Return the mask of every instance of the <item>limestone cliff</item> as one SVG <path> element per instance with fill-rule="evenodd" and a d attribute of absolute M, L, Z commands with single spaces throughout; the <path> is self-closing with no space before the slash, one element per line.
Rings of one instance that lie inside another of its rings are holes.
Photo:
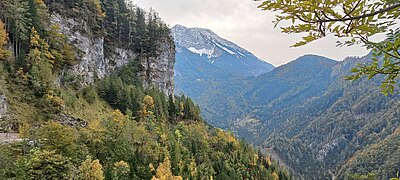
<path fill-rule="evenodd" d="M 169 42 L 165 39 L 161 39 L 158 43 L 160 44 L 159 49 L 159 55 L 156 57 L 149 57 L 141 58 L 141 61 L 143 69 L 142 71 L 138 73 L 139 76 L 143 83 L 145 88 L 153 87 L 157 87 L 163 91 L 167 95 L 174 94 L 174 75 L 175 53 L 175 46 L 173 42 Z"/>
<path fill-rule="evenodd" d="M 62 76 L 72 75 L 76 77 L 73 79 L 79 79 L 79 83 L 83 86 L 91 84 L 98 78 L 100 79 L 105 77 L 120 67 L 137 58 L 138 58 L 142 66 L 141 71 L 137 74 L 142 81 L 145 88 L 157 87 L 167 95 L 174 93 L 174 82 L 173 77 L 174 73 L 175 53 L 175 45 L 167 40 L 161 39 L 158 42 L 158 57 L 143 57 L 139 54 L 135 54 L 133 50 L 118 48 L 114 48 L 112 54 L 105 57 L 105 48 L 104 37 L 92 37 L 90 31 L 85 22 L 74 19 L 66 19 L 54 13 L 51 17 L 51 22 L 60 26 L 60 30 L 79 51 L 77 56 L 79 63 L 70 68 L 63 71 L 61 75 L 58 83 L 61 83 Z M 81 32 L 83 28 L 85 31 Z"/>
<path fill-rule="evenodd" d="M 2 119 L 6 117 L 7 115 L 7 99 L 5 95 L 4 94 L 0 94 L 0 119 Z"/>

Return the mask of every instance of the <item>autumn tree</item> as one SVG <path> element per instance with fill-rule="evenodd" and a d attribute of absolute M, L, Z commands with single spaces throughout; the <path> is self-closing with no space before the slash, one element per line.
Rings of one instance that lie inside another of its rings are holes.
<path fill-rule="evenodd" d="M 40 95 L 44 95 L 50 88 L 53 84 L 55 78 L 52 70 L 54 61 L 54 57 L 49 50 L 49 45 L 45 40 L 41 38 L 39 34 L 34 27 L 31 29 L 30 44 L 30 51 L 26 58 L 28 66 L 30 70 L 29 74 L 30 76 L 30 81 L 33 87 Z"/>
<path fill-rule="evenodd" d="M 76 143 L 77 139 L 77 135 L 73 128 L 72 128 L 68 126 L 64 126 L 57 122 L 51 121 L 50 121 L 45 124 L 43 124 L 41 128 L 37 131 L 36 136 L 37 134 L 38 141 L 43 149 L 48 150 L 55 150 L 56 152 L 66 156 L 73 157 L 77 158 L 80 154 L 77 154 L 78 147 Z"/>
<path fill-rule="evenodd" d="M 122 137 L 126 131 L 128 122 L 127 121 L 127 116 L 125 116 L 122 112 L 118 110 L 114 110 L 114 112 L 112 112 L 112 116 L 106 120 L 105 125 L 106 129 L 108 130 L 107 133 L 107 139 L 114 145 L 115 145 L 123 139 Z"/>
<path fill-rule="evenodd" d="M 8 40 L 8 35 L 5 29 L 4 23 L 0 20 L 0 60 L 6 59 L 11 53 L 7 50 L 3 47 L 7 44 Z"/>
<path fill-rule="evenodd" d="M 367 175 L 359 174 L 350 174 L 347 178 L 347 179 L 352 180 L 373 180 L 377 179 L 376 176 L 376 174 L 372 173 L 368 173 Z M 390 180 L 396 180 L 395 178 L 391 178 Z"/>
<path fill-rule="evenodd" d="M 63 68 L 64 66 L 69 65 L 69 66 L 74 65 L 78 63 L 77 56 L 72 45 L 70 45 L 67 38 L 64 34 L 60 33 L 60 26 L 56 24 L 52 24 L 49 29 L 47 39 L 49 46 L 49 50 L 54 57 L 54 69 L 58 70 Z"/>
<path fill-rule="evenodd" d="M 362 43 L 369 49 L 372 49 L 373 55 L 373 62 L 366 64 L 360 64 L 351 71 L 355 74 L 346 78 L 349 80 L 356 80 L 362 77 L 366 76 L 370 79 L 379 74 L 385 75 L 385 79 L 381 84 L 382 92 L 386 94 L 394 92 L 394 86 L 397 80 L 400 76 L 400 29 L 394 30 L 399 21 L 400 15 L 400 2 L 397 0 L 379 0 L 375 1 L 365 0 L 352 0 L 340 1 L 308 0 L 304 1 L 290 0 L 273 0 L 271 1 L 265 1 L 259 6 L 262 10 L 275 12 L 279 13 L 274 22 L 276 28 L 280 22 L 288 22 L 292 24 L 281 28 L 281 32 L 290 34 L 295 33 L 308 34 L 300 41 L 293 45 L 294 47 L 301 46 L 329 35 L 333 35 L 342 39 L 338 43 L 339 46 L 349 46 Z M 380 33 L 387 33 L 387 38 L 380 42 L 372 42 L 369 37 Z"/>
<path fill-rule="evenodd" d="M 29 178 L 36 179 L 60 179 L 58 180 L 66 179 L 64 180 L 70 179 L 71 170 L 72 166 L 68 158 L 56 153 L 55 151 L 49 151 L 46 150 L 42 151 L 34 151 L 32 157 L 28 160 L 27 164 L 28 168 L 26 174 Z"/>
<path fill-rule="evenodd" d="M 83 161 L 79 167 L 79 172 L 78 179 L 81 180 L 103 180 L 104 178 L 103 172 L 103 168 L 99 160 L 91 160 L 93 159 L 89 156 L 88 155 L 84 161 Z"/>
<path fill-rule="evenodd" d="M 154 113 L 153 111 L 155 106 L 154 100 L 152 96 L 146 95 L 143 99 L 142 103 L 142 107 L 140 112 L 139 115 L 142 120 L 145 120 L 153 117 Z"/>
<path fill-rule="evenodd" d="M 128 180 L 129 178 L 130 168 L 128 163 L 124 161 L 120 161 L 113 164 L 113 179 L 116 180 Z"/>
<path fill-rule="evenodd" d="M 157 169 L 156 176 L 153 176 L 152 180 L 182 180 L 182 177 L 180 176 L 175 176 L 172 174 L 170 161 L 169 158 L 165 158 L 164 162 L 159 164 L 158 168 Z"/>

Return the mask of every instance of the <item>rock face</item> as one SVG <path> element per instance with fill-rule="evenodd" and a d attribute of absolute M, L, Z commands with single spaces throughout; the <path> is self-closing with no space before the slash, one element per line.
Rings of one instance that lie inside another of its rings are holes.
<path fill-rule="evenodd" d="M 0 119 L 2 119 L 6 117 L 7 115 L 7 99 L 5 95 L 1 94 L 0 95 Z"/>
<path fill-rule="evenodd" d="M 79 63 L 67 70 L 65 70 L 61 76 L 65 76 L 67 74 L 71 74 L 79 79 L 79 83 L 83 86 L 85 86 L 93 83 L 96 78 L 102 79 L 120 67 L 139 57 L 133 50 L 117 48 L 113 49 L 113 53 L 111 55 L 105 56 L 105 50 L 104 37 L 91 38 L 90 31 L 85 22 L 72 19 L 66 19 L 54 13 L 51 17 L 51 22 L 60 26 L 60 30 L 80 52 L 78 55 Z M 143 71 L 139 72 L 138 75 L 142 81 L 145 88 L 156 87 L 163 91 L 166 95 L 173 94 L 174 90 L 174 81 L 173 81 L 175 57 L 175 49 L 174 44 L 169 42 L 166 40 L 159 40 L 159 57 L 139 58 L 143 67 Z M 79 31 L 76 29 L 86 29 L 86 32 Z"/>
<path fill-rule="evenodd" d="M 84 128 L 88 126 L 88 122 L 84 120 L 79 118 L 75 118 L 71 116 L 63 114 L 60 114 L 54 119 L 58 121 L 63 125 L 66 125 L 76 127 Z"/>
<path fill-rule="evenodd" d="M 160 46 L 159 47 L 159 53 L 158 57 L 141 58 L 142 65 L 144 70 L 138 74 L 142 81 L 145 88 L 157 87 L 161 90 L 167 95 L 174 94 L 174 75 L 175 53 L 175 47 L 173 42 L 168 42 L 168 40 L 163 39 L 158 42 Z"/>

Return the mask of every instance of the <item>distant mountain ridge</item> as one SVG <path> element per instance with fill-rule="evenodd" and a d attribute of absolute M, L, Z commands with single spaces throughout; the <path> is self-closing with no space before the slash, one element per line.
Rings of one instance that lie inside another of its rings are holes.
<path fill-rule="evenodd" d="M 222 74 L 229 74 L 243 77 L 256 76 L 271 71 L 274 67 L 270 64 L 258 58 L 248 51 L 229 41 L 220 37 L 209 29 L 199 28 L 188 28 L 181 25 L 176 25 L 171 30 L 176 46 L 177 54 L 184 54 L 192 60 L 196 59 L 211 63 L 213 67 L 219 69 L 218 71 Z M 177 56 L 177 64 L 185 61 L 179 61 L 180 56 Z M 177 69 L 179 75 L 179 68 L 178 70 Z"/>
<path fill-rule="evenodd" d="M 400 163 L 398 159 L 400 155 L 400 94 L 398 90 L 393 95 L 383 96 L 380 92 L 379 85 L 383 77 L 377 76 L 370 80 L 362 79 L 352 82 L 344 79 L 358 63 L 371 63 L 371 55 L 360 57 L 350 57 L 341 62 L 315 55 L 305 55 L 295 60 L 256 77 L 238 78 L 224 76 L 225 80 L 217 81 L 214 76 L 219 72 L 206 74 L 213 81 L 196 80 L 192 83 L 185 83 L 184 92 L 191 92 L 190 96 L 196 100 L 202 109 L 205 119 L 210 123 L 219 127 L 232 130 L 238 135 L 253 143 L 271 151 L 271 154 L 277 154 L 294 172 L 297 179 L 346 179 L 351 174 L 358 173 L 365 174 L 372 172 L 376 174 L 378 179 L 388 179 L 396 176 Z M 197 68 L 188 68 L 181 65 L 176 68 L 186 70 L 190 73 L 196 74 L 209 67 L 201 64 L 190 56 L 185 56 L 187 63 Z M 201 87 L 209 88 L 197 91 Z M 178 77 L 177 84 L 182 83 Z M 182 57 L 185 53 L 177 54 Z M 177 62 L 183 60 L 178 58 Z"/>
<path fill-rule="evenodd" d="M 253 79 L 246 80 L 246 85 L 234 94 L 234 99 L 225 100 L 225 98 L 216 99 L 220 105 L 216 107 L 214 113 L 221 112 L 234 115 L 212 120 L 216 124 L 227 124 L 226 128 L 232 129 L 240 136 L 257 145 L 272 148 L 274 153 L 278 154 L 295 172 L 295 176 L 305 179 L 322 179 L 329 178 L 346 179 L 351 174 L 358 173 L 365 174 L 372 172 L 376 174 L 378 179 L 388 179 L 396 176 L 396 172 L 400 164 L 398 160 L 400 153 L 400 147 L 397 142 L 400 138 L 400 95 L 398 90 L 391 96 L 384 96 L 380 93 L 379 84 L 382 80 L 383 76 L 378 76 L 370 80 L 362 79 L 353 82 L 347 81 L 343 78 L 350 74 L 351 70 L 358 63 L 368 63 L 372 61 L 370 55 L 363 57 L 352 57 L 342 61 L 334 61 L 330 59 L 313 55 L 307 55 L 299 58 L 270 72 Z M 235 109 L 230 109 L 231 104 L 236 104 L 240 107 L 240 113 Z"/>
<path fill-rule="evenodd" d="M 267 72 L 271 71 L 274 67 L 270 64 L 258 58 L 248 51 L 231 42 L 220 37 L 210 30 L 202 28 L 188 28 L 181 25 L 176 25 L 171 30 L 176 46 L 176 54 L 175 73 L 174 77 L 175 81 L 175 89 L 178 94 L 184 94 L 190 97 L 202 107 L 202 114 L 207 120 L 218 119 L 223 116 L 231 114 L 218 113 L 214 113 L 214 107 L 218 107 L 218 104 L 208 106 L 211 99 L 218 98 L 230 99 L 231 97 L 242 84 L 235 84 L 245 79 L 253 78 Z"/>

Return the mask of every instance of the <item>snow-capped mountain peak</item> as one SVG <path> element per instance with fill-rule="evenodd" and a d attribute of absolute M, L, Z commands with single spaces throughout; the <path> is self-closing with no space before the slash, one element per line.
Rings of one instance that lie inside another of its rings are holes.
<path fill-rule="evenodd" d="M 245 77 L 252 76 L 257 76 L 273 69 L 274 67 L 266 62 L 256 57 L 251 53 L 232 42 L 222 38 L 212 31 L 208 29 L 200 28 L 190 28 L 180 25 L 175 25 L 171 31 L 175 42 L 177 54 L 177 60 L 176 67 L 180 67 L 179 65 L 184 58 L 186 65 L 190 65 L 195 66 L 195 63 L 201 69 L 205 68 L 206 65 L 209 70 L 212 67 L 218 69 L 221 73 L 226 75 L 230 74 L 234 74 Z M 202 63 L 201 67 L 199 63 Z"/>
<path fill-rule="evenodd" d="M 201 28 L 188 28 L 181 25 L 177 25 L 172 28 L 172 34 L 174 38 L 175 42 L 177 46 L 177 51 L 181 51 L 181 48 L 185 48 L 192 52 L 201 56 L 206 54 L 208 58 L 214 58 L 219 57 L 226 53 L 240 57 L 249 56 L 254 56 L 253 54 L 233 43 L 227 40 L 220 37 L 215 33 L 209 29 Z"/>

